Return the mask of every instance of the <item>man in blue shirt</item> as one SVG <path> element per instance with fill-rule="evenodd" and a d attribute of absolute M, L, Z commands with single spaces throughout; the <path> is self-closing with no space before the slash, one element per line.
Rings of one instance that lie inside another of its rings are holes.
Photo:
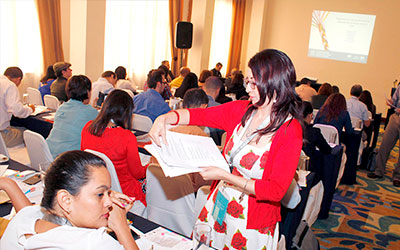
<path fill-rule="evenodd" d="M 170 108 L 161 95 L 164 90 L 164 84 L 166 81 L 164 73 L 162 70 L 158 70 L 153 72 L 149 78 L 147 84 L 149 88 L 147 91 L 135 96 L 133 100 L 134 104 L 134 113 L 142 115 L 147 116 L 154 122 L 157 117 L 170 111 Z"/>
<path fill-rule="evenodd" d="M 361 85 L 356 84 L 352 86 L 350 93 L 351 94 L 351 98 L 347 100 L 347 109 L 350 115 L 350 117 L 354 117 L 359 119 L 359 120 L 363 121 L 365 127 L 369 127 L 370 123 L 370 118 L 368 114 L 368 111 L 367 106 L 358 99 L 360 96 L 363 90 Z"/>
<path fill-rule="evenodd" d="M 381 145 L 379 149 L 378 153 L 376 157 L 376 167 L 375 171 L 368 174 L 368 178 L 382 178 L 385 173 L 386 163 L 391 151 L 399 138 L 400 134 L 400 116 L 399 118 L 400 110 L 400 84 L 396 90 L 391 99 L 387 100 L 387 104 L 395 109 L 395 114 L 391 115 L 389 119 L 389 122 L 385 130 Z M 393 185 L 400 188 L 400 156 L 393 172 Z"/>

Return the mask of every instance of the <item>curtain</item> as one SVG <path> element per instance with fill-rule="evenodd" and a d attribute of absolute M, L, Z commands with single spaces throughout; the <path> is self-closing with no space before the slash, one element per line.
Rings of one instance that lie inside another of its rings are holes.
<path fill-rule="evenodd" d="M 240 65 L 241 49 L 242 43 L 243 29 L 244 25 L 245 7 L 246 5 L 245 0 L 232 0 L 232 16 L 233 14 L 232 20 L 231 35 L 230 40 L 229 53 L 227 67 L 227 72 L 230 73 L 233 68 L 239 69 Z"/>
<path fill-rule="evenodd" d="M 171 60 L 171 46 L 169 20 L 168 1 L 138 1 L 116 0 L 107 0 L 106 6 L 105 33 L 104 70 L 110 70 L 114 71 L 116 67 L 123 66 L 127 69 L 128 77 L 135 82 L 136 85 L 142 88 L 147 78 L 148 73 L 151 69 L 158 68 L 163 60 Z"/>
<path fill-rule="evenodd" d="M 46 72 L 47 66 L 51 65 L 59 61 L 64 61 L 64 58 L 62 44 L 61 23 L 60 0 L 36 0 L 37 9 L 38 13 L 40 29 L 42 48 L 43 52 L 44 72 Z"/>
<path fill-rule="evenodd" d="M 6 1 L 0 0 L 0 70 L 1 75 L 7 67 L 14 66 L 20 67 L 24 73 L 24 78 L 19 90 L 23 93 L 27 87 L 38 87 L 39 83 L 39 78 L 43 70 L 43 60 L 37 11 L 34 0 L 28 0 L 22 1 L 12 0 Z"/>

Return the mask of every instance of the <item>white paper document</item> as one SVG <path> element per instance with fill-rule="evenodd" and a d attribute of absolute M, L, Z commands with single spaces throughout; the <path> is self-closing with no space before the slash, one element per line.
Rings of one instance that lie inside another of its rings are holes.
<path fill-rule="evenodd" d="M 47 109 L 47 107 L 45 106 L 39 105 L 35 105 L 35 110 L 31 115 L 31 116 L 35 116 L 46 111 Z"/>
<path fill-rule="evenodd" d="M 209 137 L 198 136 L 172 132 L 167 130 L 166 135 L 168 146 L 164 144 L 160 147 L 153 143 L 149 145 L 145 145 L 145 149 L 153 155 L 158 161 L 164 172 L 165 176 L 173 177 L 189 173 L 202 171 L 200 167 L 211 166 L 215 166 L 223 169 L 229 172 L 229 167 L 227 163 L 213 140 Z"/>

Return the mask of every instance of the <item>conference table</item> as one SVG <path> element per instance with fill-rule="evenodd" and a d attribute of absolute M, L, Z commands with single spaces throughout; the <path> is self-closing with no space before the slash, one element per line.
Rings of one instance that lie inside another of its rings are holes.
<path fill-rule="evenodd" d="M 16 127 L 25 127 L 25 128 L 38 133 L 42 135 L 45 138 L 47 138 L 53 126 L 53 120 L 49 119 L 49 118 L 55 114 L 55 111 L 51 111 L 49 112 L 45 112 L 34 116 L 30 116 L 26 118 L 20 118 L 13 116 L 12 117 L 10 123 L 11 126 Z"/>

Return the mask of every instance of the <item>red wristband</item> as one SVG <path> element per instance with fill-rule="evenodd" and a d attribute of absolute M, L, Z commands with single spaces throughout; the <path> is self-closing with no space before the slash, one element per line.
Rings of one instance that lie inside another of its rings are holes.
<path fill-rule="evenodd" d="M 177 121 L 173 124 L 170 125 L 178 125 L 178 124 L 180 120 L 180 116 L 178 112 L 174 110 L 170 111 L 174 113 L 175 113 L 177 117 Z"/>

